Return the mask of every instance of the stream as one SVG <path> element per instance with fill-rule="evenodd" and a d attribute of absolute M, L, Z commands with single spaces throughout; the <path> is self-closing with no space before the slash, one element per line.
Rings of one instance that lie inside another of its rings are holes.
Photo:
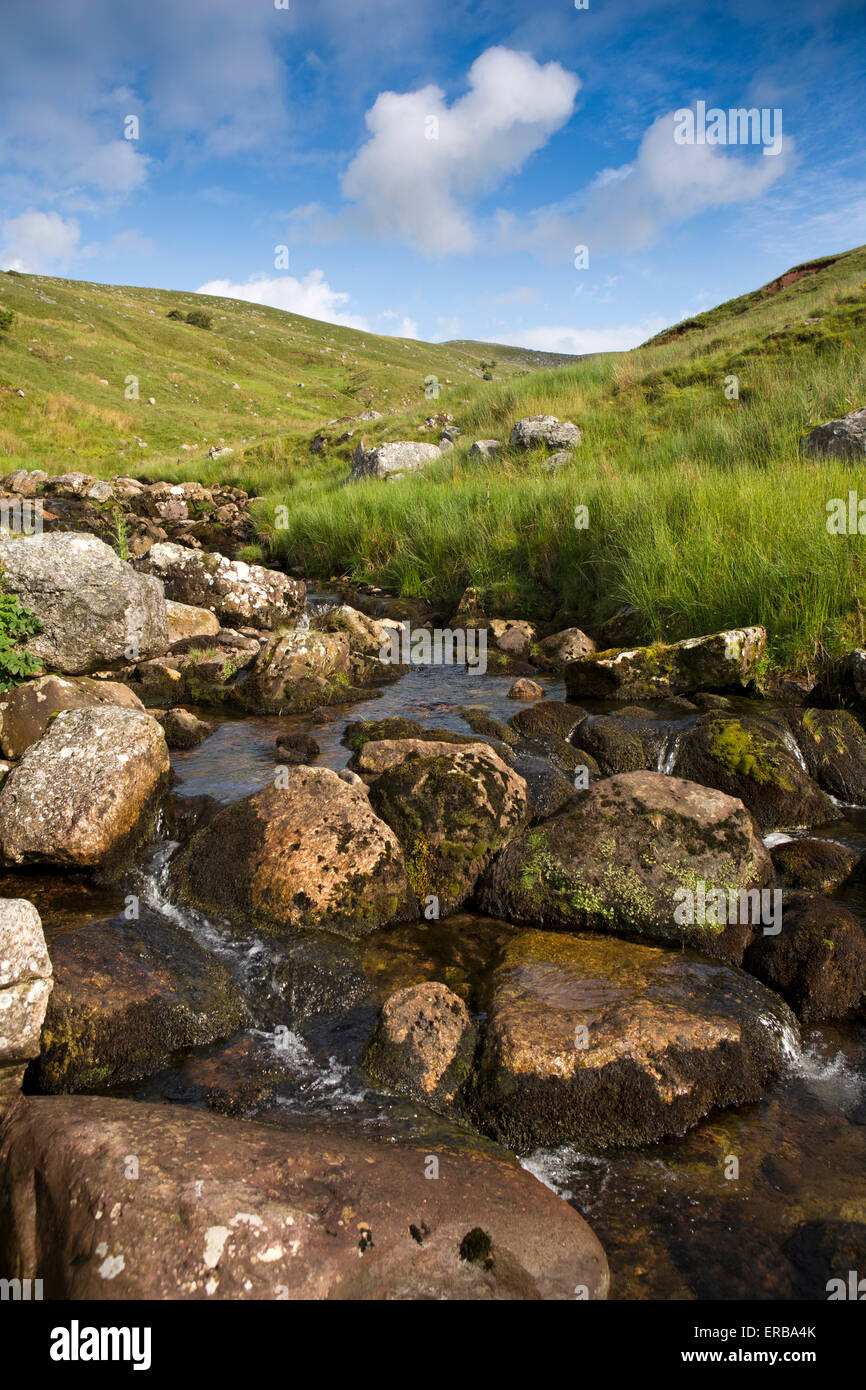
<path fill-rule="evenodd" d="M 866 1222 L 866 1024 L 845 1021 L 803 1029 L 803 1043 L 759 1103 L 713 1114 L 683 1136 L 647 1147 L 592 1153 L 567 1147 L 521 1155 L 521 1163 L 586 1217 L 608 1252 L 614 1299 L 793 1299 L 814 1296 L 814 1269 L 829 1248 L 846 1250 L 846 1223 Z M 243 988 L 252 1026 L 226 1043 L 178 1054 L 170 1067 L 137 1084 L 114 1087 L 111 1094 L 203 1107 L 215 1083 L 237 1113 L 285 1127 L 311 1120 L 385 1139 L 474 1140 L 452 1122 L 373 1086 L 358 1062 L 383 997 L 396 988 L 430 979 L 441 980 L 465 997 L 471 1013 L 479 1014 L 482 981 L 502 944 L 516 928 L 471 912 L 390 929 L 358 943 L 330 937 L 323 947 L 351 983 L 363 973 L 373 992 L 348 988 L 343 1008 L 300 1016 L 288 1007 L 279 974 L 291 947 L 219 929 L 198 914 L 177 909 L 167 896 L 165 869 L 174 845 L 164 841 L 151 846 L 135 880 L 142 907 L 180 925 L 223 959 Z M 507 695 L 513 676 L 474 674 L 460 667 L 413 668 L 373 699 L 301 716 L 255 717 L 209 708 L 196 711 L 217 729 L 198 749 L 172 754 L 178 799 L 211 796 L 226 804 L 273 781 L 275 734 L 294 728 L 312 733 L 322 749 L 316 765 L 341 770 L 352 756 L 341 740 L 347 721 L 397 715 L 466 734 L 471 730 L 456 710 L 475 705 L 503 722 L 519 708 Z M 49 946 L 58 935 L 122 912 L 129 887 L 101 889 L 83 875 L 30 871 L 7 875 L 7 894 L 31 898 L 41 915 Z M 845 808 L 845 818 L 809 832 L 866 850 L 866 810 Z M 660 708 L 659 771 L 671 770 L 678 734 L 697 716 Z M 836 895 L 866 923 L 866 886 L 841 889 Z M 565 698 L 561 680 L 539 677 L 549 699 Z M 615 707 L 585 701 L 593 716 Z M 731 1156 L 738 1160 L 738 1177 L 729 1177 Z"/>

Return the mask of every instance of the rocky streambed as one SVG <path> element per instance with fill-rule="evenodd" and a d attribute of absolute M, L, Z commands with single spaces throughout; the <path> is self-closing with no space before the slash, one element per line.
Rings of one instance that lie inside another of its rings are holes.
<path fill-rule="evenodd" d="M 0 1252 L 11 1274 L 46 1278 L 52 1297 L 475 1298 L 826 1298 L 826 1284 L 866 1260 L 866 894 L 866 750 L 853 664 L 849 702 L 756 697 L 763 633 L 753 628 L 665 648 L 596 653 L 583 634 L 545 638 L 517 620 L 484 626 L 497 659 L 487 672 L 444 664 L 375 671 L 387 624 L 326 594 L 308 595 L 234 565 L 195 569 L 196 590 L 165 601 L 191 564 L 174 553 L 116 573 L 93 539 L 61 541 L 50 582 L 35 563 L 34 539 L 0 543 L 0 561 L 43 620 L 40 653 L 48 670 L 3 697 L 1 735 L 9 769 L 0 788 L 2 978 Z M 137 658 L 103 606 L 115 591 L 137 622 Z M 251 656 L 227 671 L 228 642 Z M 198 623 L 213 648 L 186 646 Z M 206 676 L 185 659 L 205 651 Z"/>

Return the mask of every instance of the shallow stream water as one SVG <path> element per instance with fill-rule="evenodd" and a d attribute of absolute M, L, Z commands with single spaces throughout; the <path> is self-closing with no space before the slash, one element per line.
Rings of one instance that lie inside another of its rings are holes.
<path fill-rule="evenodd" d="M 586 1216 L 606 1248 L 612 1271 L 612 1297 L 622 1299 L 821 1298 L 826 1279 L 866 1264 L 866 1250 L 857 1251 L 866 1217 L 866 1023 L 843 1023 L 804 1030 L 802 1048 L 793 1048 L 786 1069 L 760 1103 L 713 1114 L 681 1138 L 639 1149 L 594 1154 L 565 1148 L 520 1156 L 525 1166 Z M 429 978 L 445 981 L 478 1012 L 483 976 L 514 927 L 466 912 L 439 922 L 402 926 L 351 946 L 373 991 L 354 1006 L 294 1021 L 277 982 L 282 950 L 275 943 L 231 932 L 171 904 L 164 871 L 174 845 L 167 841 L 151 847 L 135 886 L 147 908 L 180 925 L 225 960 L 243 987 L 253 1026 L 227 1043 L 178 1055 L 171 1066 L 137 1085 L 115 1088 L 114 1093 L 202 1107 L 216 1091 L 233 1097 L 234 1112 L 286 1127 L 309 1119 L 385 1138 L 447 1138 L 456 1126 L 370 1084 L 358 1061 L 382 997 L 395 988 Z M 349 720 L 396 715 L 468 734 L 458 708 L 473 705 L 504 721 L 519 707 L 507 695 L 513 676 L 473 674 L 461 668 L 413 669 L 372 700 L 291 718 L 250 717 L 209 709 L 199 712 L 217 725 L 216 732 L 195 750 L 173 755 L 178 798 L 208 795 L 227 803 L 273 781 L 275 735 L 291 727 L 311 731 L 322 749 L 316 765 L 343 768 L 351 755 L 340 739 Z M 29 872 L 5 877 L 4 893 L 32 898 L 40 912 L 49 941 L 92 921 L 122 913 L 126 891 L 96 887 L 84 876 Z M 810 831 L 866 850 L 866 811 L 846 807 L 840 820 Z M 660 709 L 659 769 L 670 771 L 678 734 L 697 715 Z M 866 923 L 866 888 L 859 886 L 837 894 Z M 541 678 L 549 698 L 565 698 L 561 681 Z M 604 705 L 587 703 L 593 714 L 605 713 Z"/>

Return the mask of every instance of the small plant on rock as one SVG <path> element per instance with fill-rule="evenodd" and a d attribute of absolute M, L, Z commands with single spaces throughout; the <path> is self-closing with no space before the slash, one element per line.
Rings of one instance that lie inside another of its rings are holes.
<path fill-rule="evenodd" d="M 0 589 L 0 690 L 8 690 L 40 672 L 42 664 L 38 659 L 21 649 L 22 641 L 42 630 L 42 625 L 32 612 L 22 607 L 17 597 Z"/>

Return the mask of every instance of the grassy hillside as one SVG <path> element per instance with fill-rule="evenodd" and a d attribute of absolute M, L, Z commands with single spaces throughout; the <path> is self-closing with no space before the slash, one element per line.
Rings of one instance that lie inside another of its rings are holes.
<path fill-rule="evenodd" d="M 311 427 L 373 409 L 385 413 L 417 406 L 422 416 L 440 409 L 444 393 L 482 378 L 481 351 L 367 334 L 240 301 L 158 290 L 106 286 L 46 277 L 0 273 L 0 309 L 14 312 L 13 328 L 0 336 L 0 453 L 5 471 L 21 466 L 109 473 L 153 469 L 221 443 L 238 449 L 291 432 L 309 433 Z M 212 316 L 210 331 L 168 318 L 169 312 L 203 309 Z M 503 358 L 495 375 L 503 376 L 526 367 Z M 127 377 L 137 377 L 139 399 L 127 399 Z"/>
<path fill-rule="evenodd" d="M 257 493 L 259 526 L 276 554 L 312 577 L 369 580 L 448 609 L 470 584 L 480 591 L 490 613 L 577 622 L 592 632 L 622 603 L 635 609 L 635 639 L 676 638 L 734 624 L 766 623 L 776 664 L 811 669 L 863 640 L 863 538 L 827 535 L 827 502 L 862 484 L 857 466 L 799 461 L 797 443 L 808 428 L 866 404 L 866 247 L 787 272 L 771 284 L 674 327 L 633 352 L 574 359 L 570 365 L 525 374 L 527 359 L 490 343 L 404 344 L 228 301 L 205 301 L 215 318 L 211 332 L 164 320 L 169 307 L 192 308 L 196 296 L 81 286 L 73 282 L 0 275 L 0 303 L 22 314 L 0 346 L 0 444 L 9 466 L 85 467 L 92 472 L 235 481 Z M 370 406 L 394 412 L 357 428 L 371 441 L 418 437 L 426 414 L 449 410 L 466 432 L 462 442 L 421 474 L 398 483 L 346 483 L 353 440 L 311 457 L 308 444 L 317 427 Z M 473 437 L 508 439 L 514 419 L 543 411 L 578 422 L 585 435 L 571 462 L 551 474 L 543 455 L 515 456 L 506 447 L 495 463 L 469 459 Z M 141 402 L 123 402 L 121 380 L 141 363 Z M 208 461 L 203 442 L 234 443 L 232 457 Z M 422 382 L 431 373 L 442 383 L 438 400 L 425 399 Z M 494 357 L 498 380 L 480 380 L 480 362 Z M 589 508 L 589 528 L 573 525 L 577 505 Z M 275 528 L 280 505 L 288 508 L 288 528 Z"/>

